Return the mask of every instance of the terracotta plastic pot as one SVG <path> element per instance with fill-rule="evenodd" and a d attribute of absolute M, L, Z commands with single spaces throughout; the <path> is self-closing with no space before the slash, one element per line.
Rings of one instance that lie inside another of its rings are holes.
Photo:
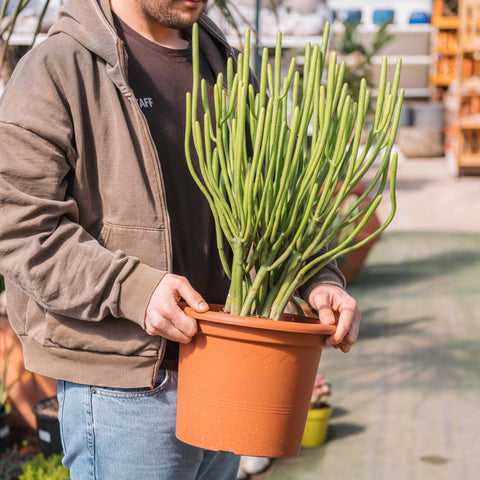
<path fill-rule="evenodd" d="M 177 418 L 176 434 L 179 439 L 189 444 L 215 451 L 228 451 L 243 455 L 270 457 L 282 457 L 296 455 L 300 448 L 311 397 L 325 336 L 334 333 L 335 327 L 331 325 L 321 325 L 316 319 L 286 315 L 279 321 L 230 315 L 218 311 L 223 307 L 211 306 L 210 312 L 199 314 L 187 307 L 184 312 L 198 321 L 198 332 L 191 343 L 180 346 Z"/>
<path fill-rule="evenodd" d="M 328 427 L 328 423 L 331 412 L 331 407 L 320 408 L 310 409 L 308 413 L 305 429 L 301 443 L 303 447 L 313 447 L 318 446 L 324 443 L 326 438 Z"/>

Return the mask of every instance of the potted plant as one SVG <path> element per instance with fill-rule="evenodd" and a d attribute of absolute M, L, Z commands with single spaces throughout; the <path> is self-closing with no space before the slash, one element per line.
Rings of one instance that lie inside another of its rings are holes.
<path fill-rule="evenodd" d="M 63 451 L 61 440 L 60 427 L 58 416 L 59 404 L 56 396 L 44 398 L 38 401 L 33 405 L 32 410 L 36 418 L 38 439 L 40 452 L 47 457 L 56 454 L 61 454 Z"/>
<path fill-rule="evenodd" d="M 69 480 L 70 478 L 69 471 L 62 463 L 63 454 L 53 454 L 47 457 L 43 453 L 39 453 L 30 460 L 22 465 L 22 474 L 17 477 L 21 480 Z"/>
<path fill-rule="evenodd" d="M 250 77 L 250 41 L 247 29 L 244 51 L 238 55 L 235 72 L 232 58 L 228 61 L 226 74 L 219 73 L 214 90 L 215 112 L 211 112 L 205 83 L 199 81 L 198 26 L 192 28 L 193 88 L 187 95 L 186 112 L 185 152 L 191 174 L 208 200 L 215 220 L 219 254 L 224 268 L 231 281 L 230 291 L 224 306 L 213 306 L 204 314 L 198 314 L 187 307 L 185 312 L 198 320 L 198 332 L 191 343 L 180 346 L 177 418 L 177 437 L 184 442 L 214 450 L 226 450 L 245 455 L 271 457 L 295 455 L 299 451 L 311 396 L 325 335 L 333 333 L 334 325 L 321 325 L 318 320 L 281 315 L 292 295 L 331 261 L 362 246 L 386 228 L 395 213 L 395 178 L 397 155 L 392 153 L 404 92 L 399 87 L 401 64 L 397 64 L 393 83 L 386 81 L 387 60 L 383 61 L 376 110 L 365 147 L 360 150 L 360 139 L 368 111 L 369 97 L 365 81 L 361 82 L 358 101 L 353 101 L 343 80 L 345 63 L 338 64 L 335 52 L 329 55 L 326 85 L 322 83 L 329 33 L 327 23 L 321 46 L 307 44 L 302 83 L 293 58 L 287 76 L 281 77 L 281 33 L 277 37 L 274 66 L 270 67 L 267 48 L 263 52 L 259 89 L 255 90 Z M 379 204 L 389 176 L 392 210 L 385 222 L 369 237 L 358 243 L 352 243 Z M 340 206 L 357 183 L 374 167 L 373 179 L 355 204 L 339 218 Z M 341 228 L 354 224 L 355 228 L 337 247 L 327 251 L 326 246 Z M 198 155 L 199 163 L 197 171 L 191 157 L 191 140 Z M 199 101 L 204 105 L 203 128 L 197 117 Z M 232 252 L 233 260 L 229 263 L 224 238 Z M 373 196 L 366 207 L 359 206 L 372 192 Z"/>
<path fill-rule="evenodd" d="M 302 447 L 312 447 L 320 445 L 325 442 L 328 426 L 328 422 L 331 412 L 331 407 L 327 402 L 328 398 L 331 394 L 331 387 L 330 383 L 320 372 L 316 377 L 313 390 L 304 433 L 302 439 Z"/>

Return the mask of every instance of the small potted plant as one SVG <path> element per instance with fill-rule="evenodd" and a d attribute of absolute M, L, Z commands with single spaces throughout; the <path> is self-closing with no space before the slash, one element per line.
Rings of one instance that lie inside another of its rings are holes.
<path fill-rule="evenodd" d="M 327 402 L 328 398 L 331 394 L 331 387 L 330 383 L 320 372 L 316 377 L 311 399 L 309 412 L 308 413 L 305 429 L 302 440 L 302 447 L 312 447 L 320 445 L 325 442 L 328 426 L 328 422 L 331 412 L 331 406 Z"/>
<path fill-rule="evenodd" d="M 362 80 L 356 102 L 348 93 L 348 86 L 344 81 L 345 63 L 338 64 L 334 51 L 327 57 L 329 27 L 327 23 L 321 45 L 306 45 L 302 80 L 293 59 L 286 77 L 282 78 L 282 46 L 279 32 L 272 68 L 267 48 L 263 52 L 259 86 L 252 79 L 250 69 L 250 38 L 247 30 L 244 46 L 235 63 L 230 57 L 225 72 L 218 75 L 213 99 L 209 98 L 205 82 L 200 82 L 198 25 L 194 25 L 192 32 L 193 87 L 186 100 L 185 155 L 190 172 L 209 203 L 215 222 L 219 255 L 226 273 L 231 280 L 230 291 L 224 306 L 210 306 L 210 311 L 200 314 L 186 306 L 185 313 L 197 319 L 198 331 L 192 342 L 180 346 L 176 437 L 185 442 L 212 450 L 225 450 L 244 455 L 271 457 L 295 455 L 299 451 L 311 395 L 325 336 L 334 333 L 334 325 L 323 325 L 317 320 L 284 315 L 286 305 L 295 293 L 333 260 L 362 246 L 383 231 L 391 221 L 395 212 L 395 178 L 397 155 L 392 153 L 404 92 L 399 88 L 401 61 L 397 65 L 393 82 L 387 82 L 387 58 L 383 60 L 375 112 L 365 147 L 359 148 L 370 102 L 366 82 Z M 385 222 L 362 242 L 352 242 L 377 209 L 389 178 L 392 210 Z M 365 191 L 345 213 L 339 208 L 353 189 L 373 168 L 374 174 Z M 351 233 L 332 249 L 326 249 L 329 242 L 348 225 L 354 226 Z M 197 152 L 198 165 L 192 159 L 193 148 Z"/>
<path fill-rule="evenodd" d="M 46 458 L 54 454 L 61 454 L 63 450 L 61 441 L 60 426 L 58 418 L 58 410 L 59 408 L 57 396 L 52 396 L 40 400 L 33 405 L 32 410 L 36 418 L 38 439 L 40 452 L 44 454 Z"/>

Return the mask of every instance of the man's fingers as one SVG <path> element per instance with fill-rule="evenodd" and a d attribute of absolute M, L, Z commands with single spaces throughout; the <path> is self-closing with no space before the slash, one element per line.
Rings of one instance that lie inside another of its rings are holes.
<path fill-rule="evenodd" d="M 343 289 L 336 285 L 324 284 L 320 284 L 313 289 L 309 295 L 309 302 L 318 312 L 321 324 L 337 324 L 336 332 L 332 335 L 326 338 L 325 345 L 332 345 L 346 353 L 356 341 L 359 331 L 359 327 L 361 315 L 357 307 L 356 301 Z"/>
<path fill-rule="evenodd" d="M 336 323 L 336 319 L 331 307 L 327 302 L 325 302 L 320 305 L 317 309 L 318 315 L 319 315 L 319 319 L 321 324 L 329 325 L 333 325 Z"/>
<path fill-rule="evenodd" d="M 325 294 L 319 294 L 315 295 L 315 297 L 311 299 L 311 304 L 314 309 L 318 312 L 318 316 L 321 323 L 327 325 L 335 325 L 336 321 L 335 315 L 332 309 L 330 296 L 327 291 Z"/>
<path fill-rule="evenodd" d="M 333 347 L 341 350 L 346 354 L 356 342 L 358 337 L 361 318 L 361 314 L 359 310 L 355 310 L 354 317 L 350 328 L 341 340 L 337 342 L 334 335 L 328 339 L 327 338 L 326 344 L 335 346 Z M 333 341 L 333 343 L 329 343 L 329 341 Z"/>
<path fill-rule="evenodd" d="M 345 336 L 343 340 L 343 344 L 344 343 L 351 346 L 355 343 L 358 337 L 359 333 L 360 324 L 361 318 L 361 312 L 358 310 L 356 310 L 354 318 L 351 329 L 348 332 Z"/>
<path fill-rule="evenodd" d="M 197 312 L 204 312 L 208 310 L 208 305 L 203 298 L 190 284 L 187 279 L 182 277 L 182 281 L 178 285 L 177 289 L 179 296 L 183 298 L 187 304 Z"/>
<path fill-rule="evenodd" d="M 171 274 L 167 274 L 158 285 L 153 295 L 147 308 L 145 323 L 145 329 L 149 335 L 158 335 L 177 342 L 184 343 L 188 343 L 197 331 L 197 324 L 194 319 L 186 315 L 177 302 L 182 298 L 195 310 L 200 312 L 208 310 L 208 306 L 201 296 L 190 284 L 186 278 Z"/>
<path fill-rule="evenodd" d="M 174 328 L 184 335 L 190 338 L 196 334 L 197 330 L 197 325 L 196 320 L 186 315 L 182 309 L 176 304 L 174 308 L 174 313 L 171 317 L 171 323 Z"/>
<path fill-rule="evenodd" d="M 340 311 L 339 316 L 336 332 L 332 336 L 328 337 L 325 343 L 327 345 L 335 345 L 341 343 L 345 337 L 352 327 L 354 321 L 356 309 L 345 308 Z"/>
<path fill-rule="evenodd" d="M 197 331 L 197 325 L 195 320 L 185 314 L 182 309 L 175 304 L 173 304 L 166 310 L 162 311 L 158 310 L 152 313 L 146 320 L 146 330 L 149 335 L 160 335 L 170 340 L 182 343 L 188 343 Z"/>

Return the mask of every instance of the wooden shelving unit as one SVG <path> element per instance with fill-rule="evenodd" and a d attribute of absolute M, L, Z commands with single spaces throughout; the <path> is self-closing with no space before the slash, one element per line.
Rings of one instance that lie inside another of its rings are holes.
<path fill-rule="evenodd" d="M 442 11 L 439 15 L 432 18 L 432 24 L 436 27 L 441 30 L 457 30 L 460 25 L 460 21 L 459 17 L 455 16 L 444 16 Z M 435 3 L 441 4 L 443 9 L 443 0 L 435 0 Z"/>
<path fill-rule="evenodd" d="M 475 168 L 475 173 L 480 173 L 480 0 L 460 0 L 459 7 L 460 17 L 458 66 L 459 64 L 458 100 L 459 110 L 456 125 L 457 149 L 456 154 L 457 164 L 459 175 Z"/>
<path fill-rule="evenodd" d="M 432 46 L 434 59 L 432 73 L 430 77 L 430 83 L 437 87 L 448 87 L 453 80 L 458 77 L 458 44 L 459 40 L 458 33 L 460 26 L 460 18 L 457 16 L 446 16 L 444 10 L 444 4 L 443 0 L 434 0 L 433 6 L 432 25 L 435 27 L 435 31 Z"/>

